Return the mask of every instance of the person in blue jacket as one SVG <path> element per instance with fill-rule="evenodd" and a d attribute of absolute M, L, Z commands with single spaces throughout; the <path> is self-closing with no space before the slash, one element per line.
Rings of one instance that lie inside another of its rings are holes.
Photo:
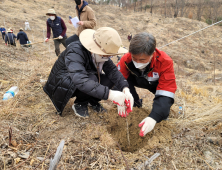
<path fill-rule="evenodd" d="M 5 33 L 6 29 L 2 26 L 1 25 L 0 30 L 2 35 L 3 41 L 5 37 Z"/>
<path fill-rule="evenodd" d="M 8 32 L 5 36 L 5 45 L 7 46 L 9 44 L 15 46 L 16 46 L 15 39 L 16 38 L 17 38 L 13 33 L 12 29 L 8 29 L 8 31 L 6 32 Z"/>
<path fill-rule="evenodd" d="M 29 40 L 26 33 L 23 31 L 23 28 L 20 28 L 19 31 L 20 31 L 17 35 L 17 42 L 19 40 L 21 46 L 25 46 L 23 45 L 29 43 L 26 41 L 30 41 Z"/>

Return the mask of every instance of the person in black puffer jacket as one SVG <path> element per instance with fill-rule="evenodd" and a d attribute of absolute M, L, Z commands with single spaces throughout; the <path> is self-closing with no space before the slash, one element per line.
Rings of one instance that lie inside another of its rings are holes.
<path fill-rule="evenodd" d="M 125 53 L 128 51 L 121 47 L 122 43 L 121 39 L 117 31 L 109 27 L 103 27 L 97 30 L 87 29 L 80 34 L 80 40 L 67 44 L 66 50 L 61 53 L 58 59 L 55 63 L 52 69 L 47 82 L 43 88 L 45 92 L 50 98 L 59 114 L 62 114 L 63 110 L 70 98 L 77 97 L 72 107 L 76 115 L 85 118 L 89 117 L 88 110 L 88 103 L 92 105 L 93 110 L 100 112 L 104 112 L 105 110 L 99 103 L 100 100 L 110 100 L 117 104 L 119 116 L 125 117 L 131 110 L 134 102 L 131 94 L 129 91 L 127 82 L 110 58 L 111 56 Z M 111 89 L 114 85 L 123 92 L 112 90 Z"/>

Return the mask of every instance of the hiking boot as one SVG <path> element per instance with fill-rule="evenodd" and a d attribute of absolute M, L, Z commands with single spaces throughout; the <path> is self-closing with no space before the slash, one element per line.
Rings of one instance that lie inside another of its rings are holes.
<path fill-rule="evenodd" d="M 89 118 L 88 109 L 87 104 L 82 104 L 84 105 L 78 104 L 77 103 L 72 105 L 72 109 L 73 109 L 75 114 L 80 117 L 85 118 Z"/>
<path fill-rule="evenodd" d="M 134 101 L 134 106 L 132 107 L 136 107 L 141 108 L 142 106 L 142 101 L 144 100 L 140 99 L 138 101 Z"/>
<path fill-rule="evenodd" d="M 104 108 L 103 107 L 100 103 L 96 103 L 98 104 L 91 104 L 92 109 L 98 113 L 103 113 L 108 111 Z"/>

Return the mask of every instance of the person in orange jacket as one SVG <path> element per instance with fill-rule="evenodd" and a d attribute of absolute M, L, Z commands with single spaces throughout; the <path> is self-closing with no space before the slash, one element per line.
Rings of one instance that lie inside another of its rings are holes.
<path fill-rule="evenodd" d="M 140 131 L 140 136 L 144 136 L 153 129 L 156 123 L 160 122 L 165 119 L 169 116 L 170 108 L 174 102 L 174 98 L 176 89 L 177 89 L 173 65 L 173 61 L 165 52 L 161 51 L 156 48 L 156 41 L 153 35 L 145 32 L 134 35 L 130 43 L 129 49 L 129 53 L 126 53 L 121 59 L 117 65 L 118 69 L 123 75 L 127 81 L 129 85 L 130 92 L 134 98 L 134 107 L 142 107 L 142 103 L 136 91 L 135 87 L 137 87 L 149 90 L 152 93 L 156 95 L 153 101 L 153 107 L 151 112 L 149 116 L 142 120 L 138 127 L 142 127 Z"/>

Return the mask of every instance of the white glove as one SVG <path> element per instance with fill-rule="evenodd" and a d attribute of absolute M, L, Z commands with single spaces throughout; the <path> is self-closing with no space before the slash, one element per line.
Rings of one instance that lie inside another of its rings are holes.
<path fill-rule="evenodd" d="M 48 42 L 49 39 L 47 38 L 46 37 L 45 42 Z"/>
<path fill-rule="evenodd" d="M 124 117 L 128 116 L 126 114 L 126 106 L 125 105 L 121 106 L 117 105 L 118 111 L 119 116 Z"/>
<path fill-rule="evenodd" d="M 122 92 L 114 90 L 109 90 L 109 95 L 108 100 L 114 101 L 112 102 L 120 106 L 124 106 L 125 98 L 126 100 L 126 95 Z"/>
<path fill-rule="evenodd" d="M 142 137 L 145 136 L 148 132 L 152 131 L 156 123 L 156 122 L 153 118 L 149 117 L 145 117 L 147 118 L 143 119 L 139 125 L 139 127 L 142 127 L 140 131 L 140 134 L 138 134 Z"/>
<path fill-rule="evenodd" d="M 57 38 L 62 39 L 63 39 L 63 37 L 61 35 Z"/>
<path fill-rule="evenodd" d="M 127 113 L 127 117 L 129 113 L 132 112 L 134 103 L 134 99 L 131 93 L 130 92 L 129 88 L 125 87 L 123 90 L 123 92 L 126 96 L 126 98 L 125 102 L 127 107 L 126 111 Z"/>
<path fill-rule="evenodd" d="M 126 95 L 122 92 L 113 90 L 110 90 L 109 93 L 108 101 L 109 100 L 113 101 L 113 103 L 117 104 L 118 110 L 118 114 L 122 117 L 126 117 L 126 108 L 125 103 L 124 103 L 126 99 Z"/>

